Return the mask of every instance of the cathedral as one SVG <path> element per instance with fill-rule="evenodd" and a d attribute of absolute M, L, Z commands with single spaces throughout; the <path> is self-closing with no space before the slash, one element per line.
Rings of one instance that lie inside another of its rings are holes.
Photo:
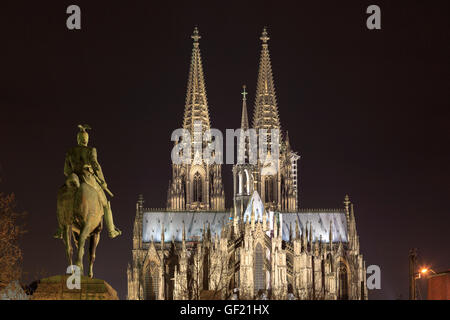
<path fill-rule="evenodd" d="M 243 90 L 241 122 L 241 133 L 255 129 L 258 135 L 265 134 L 266 148 L 256 161 L 251 161 L 251 140 L 248 135 L 241 134 L 237 140 L 238 157 L 242 160 L 233 165 L 233 208 L 225 209 L 225 194 L 222 178 L 222 164 L 205 161 L 195 151 L 189 154 L 190 161 L 186 163 L 172 163 L 172 176 L 169 182 L 166 209 L 144 208 L 144 197 L 138 196 L 133 234 L 132 262 L 127 266 L 128 300 L 241 299 L 271 299 L 348 300 L 367 299 L 366 266 L 360 251 L 353 206 L 348 196 L 344 196 L 343 207 L 336 209 L 306 209 L 299 206 L 298 174 L 297 163 L 300 157 L 291 147 L 287 132 L 282 134 L 268 45 L 269 37 L 265 28 L 261 36 L 261 49 L 252 123 L 250 127 L 247 109 L 247 91 Z M 209 130 L 211 126 L 199 42 L 201 38 L 196 27 L 192 36 L 193 44 L 184 113 L 183 126 L 192 136 Z"/>

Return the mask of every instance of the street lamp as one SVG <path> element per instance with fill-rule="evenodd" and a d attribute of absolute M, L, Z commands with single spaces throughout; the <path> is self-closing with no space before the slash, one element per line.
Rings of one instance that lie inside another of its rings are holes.
<path fill-rule="evenodd" d="M 438 274 L 435 271 L 430 268 L 424 267 L 423 268 L 422 267 L 418 273 L 417 274 L 417 278 L 415 279 L 421 279 L 419 278 L 424 277 L 430 272 L 432 272 L 434 274 Z"/>
<path fill-rule="evenodd" d="M 412 300 L 416 300 L 417 296 L 416 295 L 416 280 L 420 279 L 424 277 L 430 272 L 434 273 L 432 274 L 437 274 L 435 271 L 430 268 L 426 267 L 423 267 L 418 270 L 419 271 L 414 273 L 414 277 L 412 288 Z"/>

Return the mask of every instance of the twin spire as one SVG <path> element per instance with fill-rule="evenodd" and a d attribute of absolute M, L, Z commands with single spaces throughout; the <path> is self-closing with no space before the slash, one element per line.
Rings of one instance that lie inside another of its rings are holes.
<path fill-rule="evenodd" d="M 256 90 L 254 111 L 253 126 L 256 129 L 272 129 L 276 128 L 280 129 L 280 123 L 274 84 L 268 44 L 269 36 L 265 27 L 260 38 L 262 42 L 262 48 L 260 58 L 259 69 Z"/>
<path fill-rule="evenodd" d="M 202 63 L 199 45 L 200 36 L 197 27 L 195 27 L 192 37 L 193 41 L 193 46 L 187 89 L 185 107 L 183 126 L 184 129 L 188 129 L 192 134 L 194 131 L 194 123 L 201 120 L 202 126 L 202 130 L 210 129 L 210 122 L 205 83 Z"/>
<path fill-rule="evenodd" d="M 254 129 L 269 129 L 280 128 L 280 123 L 277 104 L 268 45 L 269 36 L 265 27 L 260 38 L 262 45 L 256 90 L 253 123 Z M 186 97 L 183 128 L 188 129 L 191 133 L 194 132 L 194 123 L 198 121 L 202 121 L 202 130 L 210 129 L 210 121 L 205 82 L 199 46 L 200 35 L 197 27 L 195 27 L 192 37 L 193 41 L 193 46 Z M 246 97 L 247 93 L 244 85 L 242 93 L 243 97 L 241 129 L 249 129 L 246 101 Z"/>

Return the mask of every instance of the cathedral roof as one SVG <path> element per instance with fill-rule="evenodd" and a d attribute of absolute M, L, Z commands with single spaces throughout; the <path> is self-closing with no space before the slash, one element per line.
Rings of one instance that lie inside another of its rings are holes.
<path fill-rule="evenodd" d="M 161 210 L 160 212 L 145 212 L 143 216 L 143 242 L 149 242 L 153 239 L 156 243 L 161 241 L 161 228 L 164 224 L 165 233 L 164 238 L 166 242 L 170 242 L 174 238 L 178 242 L 182 241 L 183 220 L 186 228 L 186 241 L 194 241 L 201 240 L 204 229 L 210 223 L 211 235 L 220 234 L 223 225 L 227 223 L 232 216 L 231 212 L 210 212 L 178 211 L 170 212 Z M 312 227 L 312 237 L 313 241 L 317 241 L 321 238 L 323 242 L 329 242 L 330 223 L 331 225 L 333 242 L 348 242 L 346 214 L 342 212 L 334 210 L 307 210 L 305 209 L 300 212 L 291 212 L 287 213 L 273 212 L 268 212 L 267 219 L 271 220 L 276 216 L 283 223 L 282 235 L 282 239 L 286 241 L 290 240 L 290 234 L 294 234 L 295 224 L 297 219 L 301 235 L 306 228 L 308 235 Z M 244 216 L 244 220 L 248 218 L 248 209 L 254 208 L 257 217 L 257 221 L 262 221 L 262 212 L 263 208 L 258 195 L 257 199 L 252 197 L 253 201 L 248 207 Z M 270 220 L 268 226 L 273 226 Z"/>
<path fill-rule="evenodd" d="M 283 240 L 288 241 L 290 237 L 289 235 L 294 233 L 296 222 L 297 219 L 301 235 L 303 231 L 305 227 L 309 235 L 312 226 L 312 240 L 317 242 L 321 238 L 323 242 L 329 242 L 329 237 L 330 225 L 331 223 L 332 237 L 332 241 L 337 242 L 341 241 L 346 243 L 348 241 L 347 230 L 347 219 L 344 211 L 340 212 L 335 210 L 311 210 L 309 213 L 307 209 L 302 210 L 302 212 L 284 213 L 280 213 L 281 218 L 283 225 L 282 236 Z"/>
<path fill-rule="evenodd" d="M 290 229 L 295 227 L 297 219 L 301 235 L 306 228 L 308 235 L 312 227 L 312 237 L 313 241 L 319 240 L 321 237 L 323 242 L 329 242 L 329 233 L 331 224 L 332 236 L 332 242 L 348 242 L 347 231 L 347 219 L 344 211 L 325 209 L 303 209 L 299 212 L 286 212 L 268 211 L 266 219 L 269 221 L 269 227 L 273 230 L 273 219 L 278 216 L 279 221 L 283 223 L 282 236 L 282 240 L 289 241 L 290 235 L 295 233 Z M 249 201 L 243 217 L 245 223 L 247 222 L 254 212 L 256 221 L 262 222 L 265 208 L 263 203 L 257 191 L 255 191 Z"/>
<path fill-rule="evenodd" d="M 163 210 L 159 211 L 143 212 L 143 242 L 149 242 L 153 239 L 156 243 L 161 241 L 161 228 L 163 224 L 165 231 L 164 236 L 165 242 L 171 242 L 173 238 L 178 242 L 182 242 L 183 221 L 186 229 L 186 241 L 196 241 L 201 240 L 205 228 L 210 225 L 211 235 L 220 234 L 223 225 L 227 223 L 232 216 L 231 212 L 222 212 L 166 211 Z M 308 234 L 312 231 L 312 237 L 313 241 L 317 241 L 321 238 L 323 242 L 329 242 L 329 233 L 331 224 L 332 236 L 332 242 L 348 242 L 346 213 L 344 211 L 321 209 L 312 210 L 304 209 L 299 212 L 292 212 L 286 213 L 269 211 L 267 214 L 267 220 L 277 219 L 282 222 L 282 239 L 286 241 L 290 241 L 290 234 L 294 234 L 295 227 L 297 219 L 301 235 L 306 228 Z M 264 208 L 257 192 L 252 198 L 244 215 L 244 222 L 248 218 L 253 207 L 258 221 L 262 222 L 262 216 Z M 273 221 L 269 221 L 269 226 L 273 225 Z"/>
<path fill-rule="evenodd" d="M 171 242 L 174 236 L 176 242 L 182 242 L 183 222 L 184 222 L 186 234 L 186 241 L 194 241 L 201 240 L 204 229 L 209 223 L 212 236 L 221 232 L 223 224 L 226 224 L 231 216 L 231 212 L 216 212 L 176 211 L 166 211 L 162 210 L 160 211 L 144 212 L 143 217 L 143 242 L 148 242 L 152 241 L 159 242 L 161 241 L 161 229 L 163 224 L 165 229 L 164 236 L 165 242 Z"/>

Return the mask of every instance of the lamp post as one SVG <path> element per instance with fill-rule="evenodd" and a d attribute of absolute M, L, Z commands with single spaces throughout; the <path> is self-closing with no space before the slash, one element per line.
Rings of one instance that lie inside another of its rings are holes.
<path fill-rule="evenodd" d="M 409 299 L 412 300 L 416 300 L 416 262 L 417 254 L 416 249 L 411 249 L 409 253 Z"/>
<path fill-rule="evenodd" d="M 431 272 L 435 275 L 439 274 L 435 272 L 435 271 L 428 267 L 423 267 L 419 269 L 418 270 L 416 266 L 417 256 L 417 249 L 414 248 L 409 251 L 409 299 L 412 300 L 417 300 L 416 291 L 416 280 L 421 279 L 421 278 L 426 276 L 426 275 Z"/>

